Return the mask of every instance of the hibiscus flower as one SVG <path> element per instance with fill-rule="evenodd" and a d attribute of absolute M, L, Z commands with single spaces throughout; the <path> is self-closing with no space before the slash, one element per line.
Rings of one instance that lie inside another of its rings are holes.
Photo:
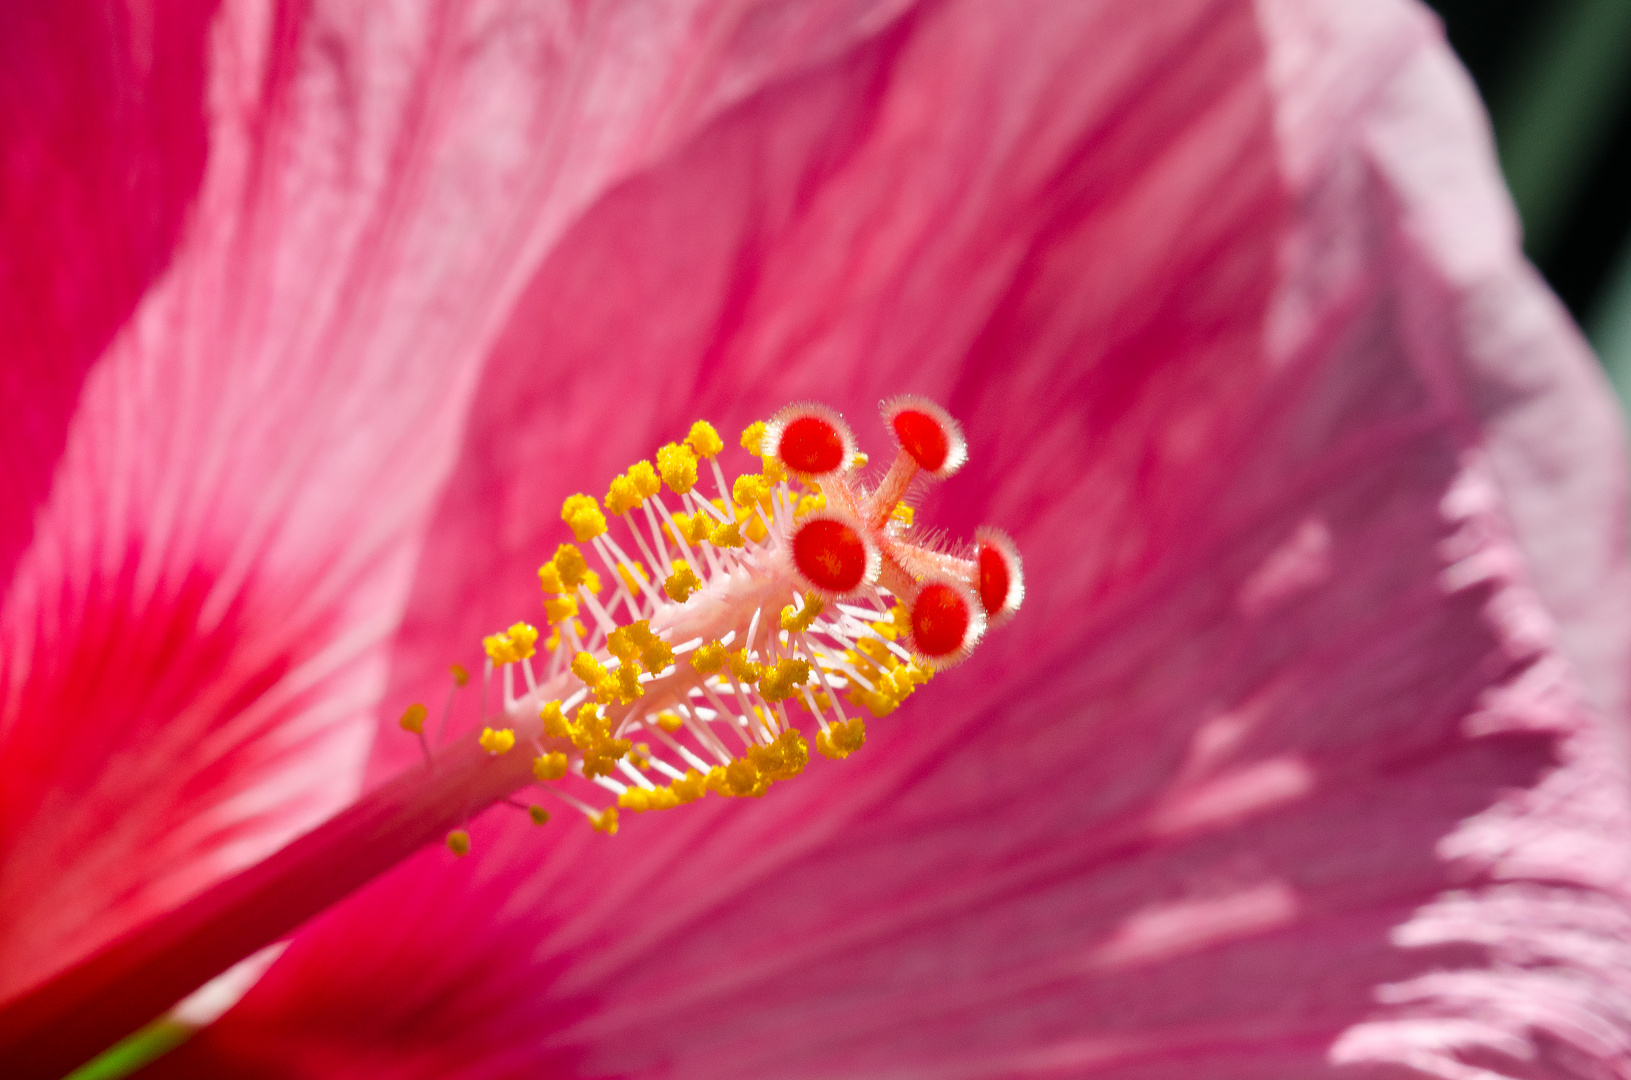
<path fill-rule="evenodd" d="M 37 34 L 7 149 L 46 212 L 6 208 L 49 288 L 5 298 L 35 328 L 7 369 L 43 407 L 6 445 L 19 466 L 5 534 L 15 553 L 3 617 L 4 993 L 22 996 L 272 851 L 362 790 L 381 792 L 420 752 L 395 721 L 408 701 L 437 701 L 482 636 L 536 614 L 535 569 L 567 536 L 558 508 L 707 418 L 728 432 L 803 397 L 841 409 L 873 452 L 889 447 L 875 403 L 905 390 L 938 399 L 965 423 L 970 464 L 916 505 L 921 522 L 960 535 L 1001 523 L 1026 555 L 1027 606 L 968 659 L 868 726 L 865 746 L 748 802 L 718 799 L 626 819 L 614 838 L 562 813 L 542 829 L 503 805 L 470 822 L 471 855 L 426 848 L 308 925 L 236 1008 L 154 1069 L 155 1075 L 1242 1076 L 1594 1076 L 1623 1074 L 1631 1057 L 1624 734 L 1627 607 L 1621 429 L 1588 352 L 1523 259 L 1475 100 L 1429 16 L 1401 2 L 696 3 L 231 8 L 173 27 L 168 9 Z M 96 116 L 122 139 L 71 139 L 84 36 L 108 32 L 117 62 Z"/>

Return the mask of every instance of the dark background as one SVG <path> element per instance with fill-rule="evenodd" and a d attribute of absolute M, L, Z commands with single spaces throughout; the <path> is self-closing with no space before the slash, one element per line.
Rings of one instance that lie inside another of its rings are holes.
<path fill-rule="evenodd" d="M 1631 400 L 1631 0 L 1440 0 L 1431 4 L 1445 22 L 1449 40 L 1471 72 L 1489 108 L 1504 170 L 1524 221 L 1527 251 L 1590 337 L 1625 400 Z"/>

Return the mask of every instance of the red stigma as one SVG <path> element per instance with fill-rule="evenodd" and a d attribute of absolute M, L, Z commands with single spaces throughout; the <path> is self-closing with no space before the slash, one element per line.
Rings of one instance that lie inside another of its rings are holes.
<path fill-rule="evenodd" d="M 964 645 L 970 626 L 971 614 L 963 597 L 950 584 L 930 583 L 920 591 L 911 611 L 911 619 L 914 644 L 919 651 L 930 658 L 945 657 L 955 652 Z"/>
<path fill-rule="evenodd" d="M 979 593 L 982 604 L 988 613 L 995 615 L 1002 611 L 1009 595 L 1011 577 L 1007 561 L 1002 552 L 993 545 L 981 545 L 978 554 L 979 580 Z"/>
<path fill-rule="evenodd" d="M 946 433 L 938 421 L 925 413 L 913 410 L 902 410 L 893 419 L 894 431 L 903 449 L 926 471 L 933 472 L 940 470 L 945 463 L 949 452 L 949 444 Z"/>
<path fill-rule="evenodd" d="M 808 521 L 792 539 L 793 560 L 800 573 L 817 588 L 839 594 L 852 591 L 860 586 L 866 574 L 868 555 L 864 542 L 857 530 L 839 521 L 824 518 Z"/>
<path fill-rule="evenodd" d="M 775 453 L 789 468 L 799 472 L 820 475 L 840 469 L 845 462 L 845 447 L 842 435 L 830 424 L 818 416 L 803 416 L 789 422 L 781 434 Z"/>

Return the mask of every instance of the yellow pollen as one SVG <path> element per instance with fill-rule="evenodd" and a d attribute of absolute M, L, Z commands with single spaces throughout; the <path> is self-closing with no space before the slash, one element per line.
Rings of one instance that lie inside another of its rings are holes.
<path fill-rule="evenodd" d="M 799 687 L 809 679 L 811 671 L 811 664 L 804 659 L 785 658 L 778 661 L 770 671 L 764 674 L 760 681 L 759 689 L 766 701 L 774 704 L 793 696 Z"/>
<path fill-rule="evenodd" d="M 657 496 L 661 489 L 661 482 L 655 469 L 649 461 L 641 460 L 632 465 L 627 472 L 628 478 L 642 500 Z"/>
<path fill-rule="evenodd" d="M 701 644 L 692 654 L 691 663 L 695 671 L 704 676 L 714 675 L 722 669 L 726 660 L 726 650 L 717 640 Z"/>
<path fill-rule="evenodd" d="M 685 495 L 695 486 L 697 479 L 697 456 L 689 446 L 669 442 L 657 451 L 657 469 L 663 480 L 676 495 Z"/>
<path fill-rule="evenodd" d="M 762 421 L 755 421 L 743 430 L 740 439 L 740 446 L 754 456 L 763 456 L 762 442 L 766 429 L 766 424 Z"/>
<path fill-rule="evenodd" d="M 541 826 L 547 823 L 550 819 L 550 815 L 548 811 L 537 805 L 532 805 L 528 807 L 530 817 L 534 825 Z"/>
<path fill-rule="evenodd" d="M 771 495 L 774 485 L 765 476 L 757 474 L 745 474 L 736 478 L 732 486 L 732 498 L 738 506 L 748 507 L 755 502 L 768 511 L 771 505 Z"/>
<path fill-rule="evenodd" d="M 664 591 L 670 599 L 677 603 L 684 603 L 694 591 L 700 588 L 702 583 L 688 564 L 680 563 L 664 584 Z"/>
<path fill-rule="evenodd" d="M 568 760 L 565 754 L 561 752 L 552 752 L 540 756 L 534 759 L 533 768 L 534 776 L 541 782 L 552 782 L 564 778 L 568 770 Z"/>
<path fill-rule="evenodd" d="M 563 502 L 562 519 L 569 525 L 578 543 L 586 542 L 606 531 L 606 520 L 597 501 L 591 496 L 581 493 L 569 497 Z"/>
<path fill-rule="evenodd" d="M 559 624 L 578 615 L 579 611 L 578 603 L 575 597 L 568 595 L 545 600 L 546 617 L 553 624 Z"/>
<path fill-rule="evenodd" d="M 683 719 L 675 713 L 669 712 L 662 712 L 657 715 L 656 719 L 659 726 L 665 731 L 671 734 L 678 731 L 684 724 Z"/>
<path fill-rule="evenodd" d="M 724 449 L 724 443 L 714 427 L 705 420 L 698 420 L 693 423 L 684 441 L 701 458 L 713 458 Z"/>
<path fill-rule="evenodd" d="M 869 459 L 867 454 L 863 452 L 857 452 L 851 459 L 852 468 L 858 469 L 866 465 Z"/>
<path fill-rule="evenodd" d="M 576 654 L 570 666 L 571 672 L 583 682 L 588 688 L 592 690 L 607 678 L 607 671 L 590 653 L 581 651 Z"/>
<path fill-rule="evenodd" d="M 829 731 L 819 732 L 816 737 L 817 750 L 825 757 L 836 760 L 845 758 L 863 745 L 865 740 L 864 724 L 860 717 L 856 717 L 846 721 L 838 721 L 830 725 Z"/>
<path fill-rule="evenodd" d="M 571 544 L 560 544 L 550 564 L 554 568 L 557 579 L 563 588 L 549 591 L 566 591 L 572 589 L 585 582 L 589 574 L 587 561 L 579 548 Z M 597 592 L 596 588 L 591 588 L 590 592 Z"/>
<path fill-rule="evenodd" d="M 618 829 L 618 811 L 616 807 L 609 807 L 601 812 L 589 815 L 590 823 L 596 831 L 605 833 L 609 835 L 615 835 Z"/>
<path fill-rule="evenodd" d="M 427 715 L 427 708 L 422 704 L 415 703 L 410 705 L 401 716 L 399 723 L 403 729 L 416 734 L 422 733 L 424 721 Z"/>
<path fill-rule="evenodd" d="M 461 688 L 467 684 L 469 679 L 468 673 L 464 667 L 455 663 L 450 666 L 450 671 L 456 686 Z"/>
<path fill-rule="evenodd" d="M 764 666 L 749 659 L 745 648 L 728 653 L 728 660 L 731 672 L 738 681 L 750 685 L 757 682 L 764 673 Z"/>
<path fill-rule="evenodd" d="M 558 738 L 570 738 L 572 733 L 570 723 L 565 716 L 559 701 L 550 701 L 543 706 L 540 715 L 543 722 L 544 734 L 549 737 Z"/>
<path fill-rule="evenodd" d="M 557 594 L 566 592 L 567 588 L 560 578 L 557 568 L 553 562 L 548 562 L 539 567 L 537 572 L 541 588 L 545 593 Z"/>
<path fill-rule="evenodd" d="M 795 517 L 801 518 L 811 513 L 826 509 L 826 501 L 823 493 L 818 492 L 814 494 L 801 497 L 795 511 Z"/>
<path fill-rule="evenodd" d="M 478 741 L 481 747 L 490 754 L 496 756 L 504 754 L 514 747 L 516 738 L 513 730 L 508 728 L 496 730 L 490 727 L 485 727 Z"/>
<path fill-rule="evenodd" d="M 892 518 L 907 527 L 912 527 L 914 520 L 914 513 L 913 508 L 904 504 L 897 504 L 893 509 L 891 513 Z"/>
<path fill-rule="evenodd" d="M 456 829 L 449 832 L 446 837 L 446 844 L 448 848 L 455 856 L 462 857 L 468 854 L 470 847 L 470 838 L 468 832 L 462 829 Z"/>
<path fill-rule="evenodd" d="M 781 628 L 792 633 L 806 632 L 825 609 L 825 604 L 822 598 L 811 591 L 804 595 L 804 606 L 802 611 L 797 611 L 790 605 L 783 608 L 780 615 Z"/>
<path fill-rule="evenodd" d="M 496 667 L 530 658 L 534 653 L 534 646 L 538 637 L 538 630 L 525 622 L 516 622 L 505 633 L 487 636 L 483 642 L 486 653 Z"/>
<path fill-rule="evenodd" d="M 642 500 L 633 482 L 626 475 L 615 477 L 612 481 L 604 501 L 607 512 L 615 516 L 621 516 L 640 505 Z"/>
<path fill-rule="evenodd" d="M 733 521 L 727 524 L 722 524 L 712 530 L 708 537 L 709 542 L 718 547 L 727 548 L 740 548 L 745 544 L 739 529 L 738 523 Z"/>

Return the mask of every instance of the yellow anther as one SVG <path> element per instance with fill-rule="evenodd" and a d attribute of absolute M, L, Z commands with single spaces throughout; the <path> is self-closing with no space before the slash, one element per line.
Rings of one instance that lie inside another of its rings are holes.
<path fill-rule="evenodd" d="M 601 832 L 611 835 L 615 835 L 618 829 L 618 811 L 616 807 L 610 807 L 598 813 L 589 815 L 589 820 L 595 831 Z"/>
<path fill-rule="evenodd" d="M 913 508 L 904 504 L 897 504 L 891 512 L 891 518 L 901 523 L 907 527 L 911 527 L 914 522 L 914 513 Z"/>
<path fill-rule="evenodd" d="M 720 525 L 712 530 L 707 539 L 717 547 L 728 548 L 736 548 L 744 546 L 744 542 L 737 523 L 733 521 L 729 523 Z"/>
<path fill-rule="evenodd" d="M 572 595 L 566 595 L 545 600 L 546 617 L 553 624 L 558 624 L 576 616 L 579 612 L 578 602 Z"/>
<path fill-rule="evenodd" d="M 605 501 L 605 509 L 614 516 L 621 516 L 640 505 L 642 500 L 633 482 L 626 476 L 618 476 L 611 481 Z"/>
<path fill-rule="evenodd" d="M 664 590 L 670 599 L 677 603 L 684 603 L 692 593 L 701 587 L 701 582 L 688 564 L 680 563 L 664 583 Z"/>
<path fill-rule="evenodd" d="M 545 562 L 537 571 L 541 588 L 544 592 L 554 594 L 566 592 L 568 588 L 561 579 L 556 565 L 552 562 Z"/>
<path fill-rule="evenodd" d="M 491 635 L 483 639 L 484 649 L 495 666 L 516 662 L 532 656 L 538 635 L 537 629 L 524 622 L 517 622 L 502 634 Z"/>
<path fill-rule="evenodd" d="M 864 724 L 860 717 L 856 717 L 846 721 L 834 722 L 827 731 L 819 732 L 816 738 L 817 749 L 822 755 L 831 759 L 843 759 L 863 745 L 865 740 Z"/>
<path fill-rule="evenodd" d="M 478 740 L 480 746 L 490 754 L 495 756 L 504 754 L 514 747 L 516 739 L 513 729 L 496 729 L 485 727 Z"/>
<path fill-rule="evenodd" d="M 592 570 L 586 570 L 583 577 L 583 586 L 592 594 L 598 595 L 602 589 L 602 584 L 598 573 Z"/>
<path fill-rule="evenodd" d="M 702 458 L 712 458 L 724 449 L 724 442 L 710 423 L 704 420 L 698 420 L 693 423 L 684 441 Z"/>
<path fill-rule="evenodd" d="M 416 734 L 422 733 L 424 721 L 427 715 L 427 708 L 422 704 L 416 703 L 410 705 L 401 716 L 399 723 L 403 729 Z"/>
<path fill-rule="evenodd" d="M 691 659 L 692 667 L 702 676 L 710 676 L 720 672 L 726 661 L 726 649 L 717 641 L 711 641 L 698 646 L 693 653 Z"/>
<path fill-rule="evenodd" d="M 542 782 L 552 782 L 564 778 L 568 770 L 568 758 L 563 752 L 552 752 L 535 757 L 533 764 L 533 771 L 536 779 Z"/>
<path fill-rule="evenodd" d="M 628 662 L 637 658 L 641 647 L 639 634 L 633 626 L 624 626 L 613 630 L 607 637 L 606 647 L 609 653 L 623 662 Z M 649 635 L 649 624 L 647 624 L 647 632 Z"/>
<path fill-rule="evenodd" d="M 759 771 L 753 763 L 745 758 L 738 758 L 725 768 L 726 793 L 739 797 L 757 793 L 760 785 Z"/>
<path fill-rule="evenodd" d="M 791 632 L 803 632 L 808 630 L 825 609 L 825 601 L 812 591 L 804 594 L 802 611 L 797 611 L 790 605 L 783 608 L 780 617 L 781 628 Z"/>
<path fill-rule="evenodd" d="M 665 711 L 657 715 L 656 720 L 658 724 L 663 730 L 672 734 L 680 729 L 684 722 L 680 716 L 674 713 Z"/>
<path fill-rule="evenodd" d="M 587 561 L 580 549 L 571 544 L 560 544 L 551 561 L 562 588 L 554 591 L 565 591 L 576 588 L 579 584 L 584 583 L 589 572 Z"/>
<path fill-rule="evenodd" d="M 797 688 L 807 681 L 811 672 L 811 666 L 807 660 L 785 658 L 778 661 L 771 670 L 764 674 L 759 685 L 760 692 L 768 702 L 773 704 L 787 699 L 797 693 Z"/>
<path fill-rule="evenodd" d="M 703 797 L 707 790 L 705 786 L 706 777 L 695 769 L 688 769 L 684 777 L 673 781 L 670 787 L 679 802 L 683 804 L 695 801 Z"/>
<path fill-rule="evenodd" d="M 610 775 L 615 769 L 617 764 L 627 753 L 630 747 L 629 740 L 607 740 L 590 748 L 583 752 L 583 772 L 585 777 L 592 779 L 597 776 Z"/>
<path fill-rule="evenodd" d="M 795 516 L 800 518 L 812 513 L 826 509 L 826 501 L 823 493 L 818 492 L 812 495 L 806 495 L 801 498 L 795 510 Z"/>
<path fill-rule="evenodd" d="M 649 580 L 642 563 L 636 559 L 626 564 L 620 562 L 617 567 L 618 573 L 631 595 L 638 597 L 640 590 L 640 584 Z"/>
<path fill-rule="evenodd" d="M 581 749 L 586 749 L 609 739 L 604 717 L 600 715 L 599 706 L 593 703 L 584 703 L 577 709 L 572 736 L 574 745 Z"/>
<path fill-rule="evenodd" d="M 762 778 L 762 782 L 766 787 L 772 781 L 786 779 L 799 775 L 808 761 L 808 747 L 802 735 L 794 729 L 781 734 L 768 746 L 752 746 L 747 751 L 747 757 L 754 763 Z"/>
<path fill-rule="evenodd" d="M 643 646 L 639 660 L 646 670 L 655 675 L 666 669 L 674 663 L 674 654 L 672 648 L 665 642 L 654 637 Z"/>
<path fill-rule="evenodd" d="M 757 474 L 744 474 L 736 478 L 732 486 L 732 498 L 739 507 L 750 507 L 756 502 L 767 509 L 770 505 L 770 497 L 773 486 L 764 476 Z"/>
<path fill-rule="evenodd" d="M 852 468 L 858 469 L 866 465 L 869 459 L 867 454 L 863 452 L 858 452 L 851 458 L 851 464 Z"/>
<path fill-rule="evenodd" d="M 659 449 L 656 456 L 658 470 L 663 480 L 675 494 L 684 495 L 694 487 L 697 479 L 697 456 L 689 446 L 673 443 L 669 443 Z"/>
<path fill-rule="evenodd" d="M 591 496 L 581 493 L 568 497 L 563 503 L 562 518 L 572 530 L 577 542 L 585 542 L 606 531 L 606 520 L 597 501 Z"/>
<path fill-rule="evenodd" d="M 767 425 L 762 421 L 755 421 L 743 430 L 740 439 L 740 446 L 754 456 L 763 456 L 762 441 Z"/>
<path fill-rule="evenodd" d="M 462 829 L 456 829 L 449 832 L 446 837 L 446 844 L 448 848 L 455 856 L 462 857 L 468 854 L 470 847 L 470 838 L 468 832 Z"/>
<path fill-rule="evenodd" d="M 545 704 L 542 709 L 540 715 L 543 725 L 544 734 L 549 737 L 560 738 L 570 738 L 572 733 L 570 722 L 566 718 L 558 701 L 552 701 Z"/>
<path fill-rule="evenodd" d="M 618 807 L 633 812 L 641 812 L 650 808 L 649 794 L 644 788 L 632 787 L 620 792 L 617 803 Z"/>
<path fill-rule="evenodd" d="M 788 471 L 785 465 L 780 459 L 767 455 L 762 460 L 762 471 L 765 479 L 772 484 L 780 483 L 788 479 Z"/>
<path fill-rule="evenodd" d="M 626 474 L 642 500 L 653 497 L 660 492 L 661 482 L 650 461 L 640 460 L 630 467 Z"/>
<path fill-rule="evenodd" d="M 456 687 L 463 687 L 468 683 L 469 675 L 464 667 L 455 663 L 450 666 L 450 671 Z"/>
<path fill-rule="evenodd" d="M 682 528 L 686 540 L 694 544 L 699 544 L 708 540 L 711 534 L 715 519 L 702 510 L 695 514 L 688 517 L 685 524 Z"/>
<path fill-rule="evenodd" d="M 534 825 L 542 826 L 548 822 L 550 818 L 550 812 L 535 804 L 528 807 L 530 817 Z"/>
<path fill-rule="evenodd" d="M 593 689 L 606 679 L 607 673 L 605 669 L 595 658 L 591 653 L 579 651 L 576 655 L 570 665 L 571 672 L 583 682 L 588 688 Z"/>
<path fill-rule="evenodd" d="M 749 659 L 745 648 L 728 653 L 728 660 L 731 672 L 738 681 L 748 684 L 756 683 L 764 673 L 764 666 Z"/>
<path fill-rule="evenodd" d="M 644 689 L 638 681 L 641 670 L 639 663 L 631 661 L 622 665 L 610 674 L 608 678 L 595 688 L 597 700 L 608 705 L 614 699 L 622 704 L 629 704 L 644 695 Z"/>

